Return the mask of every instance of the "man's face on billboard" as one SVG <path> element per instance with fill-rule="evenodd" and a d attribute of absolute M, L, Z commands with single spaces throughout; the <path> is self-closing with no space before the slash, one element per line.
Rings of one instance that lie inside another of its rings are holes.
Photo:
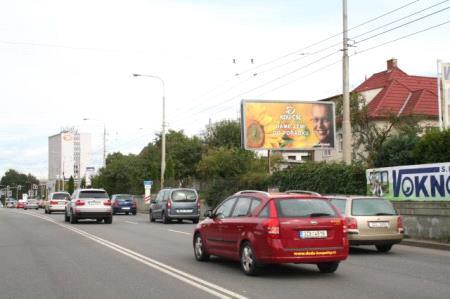
<path fill-rule="evenodd" d="M 314 125 L 314 131 L 316 135 L 319 139 L 319 142 L 325 142 L 325 140 L 329 137 L 331 128 L 331 120 L 328 111 L 329 108 L 328 105 L 324 105 L 314 104 L 312 110 L 312 117 Z"/>

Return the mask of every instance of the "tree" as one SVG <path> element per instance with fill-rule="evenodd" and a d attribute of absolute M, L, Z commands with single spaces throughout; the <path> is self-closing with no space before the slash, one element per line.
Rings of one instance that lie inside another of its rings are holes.
<path fill-rule="evenodd" d="M 450 162 L 450 129 L 439 131 L 438 129 L 434 129 L 422 136 L 416 145 L 413 150 L 413 156 L 417 164 L 418 163 L 427 163 Z"/>
<path fill-rule="evenodd" d="M 207 127 L 204 137 L 205 143 L 210 147 L 216 147 L 237 148 L 241 147 L 241 130 L 239 121 L 235 120 L 222 120 L 211 125 Z"/>
<path fill-rule="evenodd" d="M 20 192 L 17 192 L 19 196 L 20 199 L 21 197 L 21 193 L 25 193 L 29 190 L 33 190 L 32 189 L 33 184 L 39 185 L 39 180 L 34 176 L 30 174 L 27 175 L 12 169 L 9 169 L 0 180 L 0 184 L 3 185 L 13 187 L 21 186 Z"/>
<path fill-rule="evenodd" d="M 420 138 L 414 131 L 410 133 L 402 134 L 389 137 L 384 144 L 382 144 L 380 152 L 376 153 L 374 160 L 374 167 L 384 167 L 415 164 L 415 159 L 413 154 L 413 150 L 417 144 Z"/>
<path fill-rule="evenodd" d="M 397 132 L 419 132 L 419 122 L 422 118 L 419 116 L 400 116 L 387 109 L 383 112 L 383 122 L 378 122 L 370 117 L 368 104 L 363 97 L 356 93 L 352 93 L 350 99 L 350 112 L 352 129 L 353 143 L 353 152 L 354 160 L 365 162 L 369 168 L 374 166 L 374 162 L 377 155 L 381 150 L 383 145 L 390 136 Z M 342 127 L 343 104 L 342 97 L 339 97 L 336 102 L 337 127 Z"/>
<path fill-rule="evenodd" d="M 74 180 L 73 176 L 70 176 L 68 183 L 68 187 L 67 190 L 69 194 L 72 194 L 74 192 L 75 186 Z"/>

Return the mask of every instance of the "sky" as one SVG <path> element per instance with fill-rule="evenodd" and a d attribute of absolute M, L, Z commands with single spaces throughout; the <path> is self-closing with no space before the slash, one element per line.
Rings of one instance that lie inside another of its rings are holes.
<path fill-rule="evenodd" d="M 258 99 L 314 101 L 342 93 L 342 0 L 315 1 L 299 0 L 160 0 L 18 0 L 12 1 L 0 0 L 0 177 L 10 168 L 45 179 L 48 174 L 48 137 L 58 133 L 62 128 L 73 127 L 82 132 L 92 134 L 91 165 L 102 164 L 103 128 L 107 131 L 106 152 L 138 153 L 161 131 L 163 87 L 159 80 L 147 77 L 132 77 L 133 72 L 161 77 L 165 84 L 167 129 L 182 130 L 189 136 L 201 134 L 209 122 L 238 118 L 241 99 Z M 366 77 L 386 69 L 386 60 L 396 58 L 401 69 L 410 75 L 436 76 L 436 60 L 450 61 L 450 18 L 450 1 L 436 0 L 348 0 L 348 26 L 350 65 L 350 89 L 358 86 Z"/>

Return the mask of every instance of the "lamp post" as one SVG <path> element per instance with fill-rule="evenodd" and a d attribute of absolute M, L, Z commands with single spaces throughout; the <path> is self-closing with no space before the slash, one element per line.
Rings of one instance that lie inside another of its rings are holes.
<path fill-rule="evenodd" d="M 153 78 L 159 80 L 162 84 L 162 90 L 163 94 L 162 99 L 162 132 L 161 136 L 162 140 L 161 153 L 161 190 L 164 186 L 165 162 L 165 141 L 166 143 L 165 136 L 165 87 L 165 83 L 164 81 L 161 77 L 152 75 L 142 74 L 138 74 L 136 73 L 132 75 L 135 77 L 146 77 Z"/>
<path fill-rule="evenodd" d="M 97 121 L 103 123 L 103 167 L 107 166 L 106 165 L 106 124 L 102 121 L 95 119 L 87 118 L 83 118 L 84 121 Z"/>

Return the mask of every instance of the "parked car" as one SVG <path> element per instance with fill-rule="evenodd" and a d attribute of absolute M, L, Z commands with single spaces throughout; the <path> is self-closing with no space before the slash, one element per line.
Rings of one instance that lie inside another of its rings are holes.
<path fill-rule="evenodd" d="M 181 222 L 185 219 L 193 221 L 195 224 L 199 222 L 200 212 L 200 201 L 196 190 L 187 188 L 169 188 L 165 189 L 161 189 L 155 199 L 151 200 L 149 211 L 149 218 L 150 222 L 154 222 L 157 219 L 161 219 L 163 223 L 168 223 L 172 220 L 177 220 Z"/>
<path fill-rule="evenodd" d="M 22 199 L 20 200 L 18 200 L 16 204 L 16 208 L 21 208 L 23 209 L 25 205 L 26 201 Z"/>
<path fill-rule="evenodd" d="M 14 200 L 9 199 L 9 200 L 6 201 L 6 208 L 15 208 L 17 204 L 18 203 Z"/>
<path fill-rule="evenodd" d="M 210 255 L 214 255 L 240 261 L 243 272 L 247 275 L 257 275 L 263 264 L 302 263 L 316 264 L 321 273 L 331 273 L 337 270 L 339 263 L 348 257 L 348 246 L 347 231 L 345 220 L 329 200 L 319 195 L 308 194 L 280 193 L 273 194 L 265 192 L 249 190 L 239 192 L 226 199 L 213 210 L 207 211 L 207 218 L 197 225 L 194 232 L 193 243 L 195 258 L 199 261 L 206 261 Z"/>
<path fill-rule="evenodd" d="M 74 192 L 70 201 L 65 207 L 65 213 L 64 218 L 66 222 L 73 224 L 77 223 L 81 219 L 96 219 L 99 224 L 103 221 L 107 224 L 111 224 L 113 219 L 112 214 L 111 202 L 107 193 L 104 189 L 76 189 Z"/>
<path fill-rule="evenodd" d="M 31 209 L 39 210 L 37 209 L 39 209 L 38 202 L 36 199 L 27 199 L 29 200 L 25 202 L 24 206 L 24 210 Z"/>
<path fill-rule="evenodd" d="M 330 200 L 341 212 L 346 218 L 348 229 L 348 236 L 350 245 L 374 245 L 379 252 L 388 252 L 394 244 L 401 242 L 403 238 L 404 230 L 402 218 L 396 211 L 391 202 L 385 199 L 379 197 L 359 196 L 329 196 Z"/>
<path fill-rule="evenodd" d="M 48 197 L 48 199 L 45 204 L 45 213 L 51 214 L 53 212 L 64 212 L 66 204 L 70 201 L 70 194 L 67 192 L 52 192 Z"/>
<path fill-rule="evenodd" d="M 130 212 L 131 213 L 136 216 L 137 211 L 137 207 L 136 202 L 133 198 L 133 196 L 128 194 L 113 194 L 111 198 L 111 203 L 113 211 L 113 214 L 120 213 L 125 213 L 127 216 Z"/>

